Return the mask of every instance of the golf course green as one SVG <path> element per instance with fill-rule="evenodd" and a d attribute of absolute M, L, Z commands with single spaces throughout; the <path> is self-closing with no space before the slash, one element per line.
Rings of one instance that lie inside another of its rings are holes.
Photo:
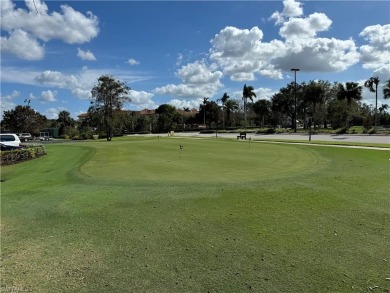
<path fill-rule="evenodd" d="M 1 290 L 41 292 L 371 292 L 390 292 L 390 170 L 389 151 L 288 144 L 278 144 L 227 139 L 163 137 L 122 137 L 110 142 L 100 141 L 48 144 L 45 157 L 1 168 Z"/>

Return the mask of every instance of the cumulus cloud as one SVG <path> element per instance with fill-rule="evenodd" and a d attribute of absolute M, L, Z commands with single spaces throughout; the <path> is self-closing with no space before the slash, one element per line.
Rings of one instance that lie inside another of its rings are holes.
<path fill-rule="evenodd" d="M 312 38 L 316 36 L 318 32 L 324 31 L 328 30 L 332 22 L 325 14 L 321 13 L 314 13 L 306 18 L 290 18 L 286 23 L 285 21 L 280 29 L 279 34 L 286 39 L 293 39 Z"/>
<path fill-rule="evenodd" d="M 17 104 L 16 104 L 15 100 L 20 96 L 20 92 L 16 90 L 14 90 L 11 94 L 7 95 L 1 95 L 0 98 L 0 102 L 1 116 L 0 118 L 3 119 L 3 115 L 4 111 L 8 111 L 11 110 L 16 107 Z"/>
<path fill-rule="evenodd" d="M 11 53 L 15 55 L 21 59 L 32 61 L 39 60 L 43 59 L 44 55 L 44 46 L 42 45 L 34 38 L 26 32 L 20 29 L 15 30 L 10 32 L 8 37 L 0 37 L 0 46 L 1 52 Z"/>
<path fill-rule="evenodd" d="M 154 94 L 143 91 L 139 91 L 131 90 L 129 92 L 129 96 L 131 99 L 131 104 L 135 106 L 136 106 L 137 109 L 143 109 L 147 108 L 149 109 L 153 109 L 157 108 L 157 106 L 152 99 L 153 95 Z"/>
<path fill-rule="evenodd" d="M 255 80 L 255 73 L 261 73 L 266 76 L 274 78 L 281 78 L 281 74 L 279 70 L 275 69 L 273 64 L 269 62 L 284 50 L 284 46 L 283 42 L 276 40 L 266 43 L 262 43 L 263 33 L 258 27 L 254 27 L 250 30 L 246 29 L 241 29 L 234 27 L 226 27 L 211 40 L 212 47 L 210 50 L 210 59 L 216 62 L 222 69 L 224 74 L 228 75 L 232 80 L 239 81 Z"/>
<path fill-rule="evenodd" d="M 276 25 L 280 25 L 279 34 L 283 40 L 274 39 L 268 42 L 263 42 L 263 33 L 259 27 L 254 27 L 250 30 L 233 27 L 227 27 L 222 30 L 211 40 L 210 59 L 218 64 L 225 75 L 229 75 L 231 80 L 244 82 L 256 79 L 256 75 L 277 79 L 283 78 L 283 72 L 289 71 L 298 64 L 303 71 L 324 72 L 337 72 L 345 70 L 360 61 L 360 55 L 353 39 L 343 40 L 332 38 L 321 38 L 317 36 L 319 33 L 330 29 L 332 22 L 324 13 L 315 13 L 303 18 L 303 10 L 299 2 L 292 0 L 284 0 L 284 11 L 275 13 L 269 18 L 276 21 Z"/>
<path fill-rule="evenodd" d="M 134 65 L 139 65 L 140 63 L 140 62 L 132 58 L 131 58 L 125 63 L 127 63 L 133 66 Z"/>
<path fill-rule="evenodd" d="M 56 98 L 57 92 L 55 91 L 48 90 L 46 91 L 42 91 L 41 95 L 40 100 L 42 103 L 50 102 L 54 102 L 58 100 Z"/>
<path fill-rule="evenodd" d="M 298 64 L 301 69 L 308 72 L 338 72 L 346 70 L 353 65 L 359 62 L 360 58 L 357 48 L 353 40 L 340 40 L 333 38 L 314 38 L 296 43 L 285 43 L 286 47 L 284 53 L 273 59 L 274 66 L 282 71 L 287 71 L 294 67 Z"/>
<path fill-rule="evenodd" d="M 93 53 L 89 50 L 88 51 L 84 51 L 79 48 L 78 47 L 78 51 L 77 55 L 80 59 L 90 61 L 95 61 L 96 59 L 96 58 Z"/>
<path fill-rule="evenodd" d="M 189 108 L 190 110 L 193 109 L 199 109 L 200 104 L 204 103 L 203 102 L 203 98 L 200 98 L 192 100 L 187 100 L 173 99 L 167 103 L 179 109 Z"/>
<path fill-rule="evenodd" d="M 254 102 L 264 99 L 270 100 L 272 96 L 276 93 L 275 91 L 269 88 L 255 88 L 254 91 L 256 95 L 253 99 Z M 242 100 L 242 91 L 235 91 L 229 94 L 229 95 L 231 99 L 236 100 Z"/>
<path fill-rule="evenodd" d="M 175 74 L 181 79 L 183 83 L 177 85 L 171 84 L 161 87 L 155 89 L 154 93 L 192 99 L 206 96 L 210 97 L 214 95 L 218 88 L 222 86 L 220 80 L 224 74 L 220 71 L 214 71 L 203 61 L 196 61 L 196 62 L 187 64 L 187 65 L 181 67 Z"/>
<path fill-rule="evenodd" d="M 67 109 L 62 107 L 59 107 L 55 108 L 49 108 L 45 110 L 44 115 L 45 116 L 49 119 L 58 119 L 59 115 L 60 112 L 65 110 Z"/>
<path fill-rule="evenodd" d="M 360 51 L 362 56 L 361 60 L 363 63 L 363 68 L 373 70 L 373 73 L 380 76 L 380 77 L 387 78 L 390 76 L 390 24 L 385 25 L 375 25 L 366 27 L 359 35 L 368 41 L 368 45 L 364 45 L 360 47 Z"/>
<path fill-rule="evenodd" d="M 20 58 L 28 60 L 38 60 L 43 58 L 44 52 L 44 46 L 37 41 L 47 42 L 54 39 L 60 40 L 69 44 L 79 44 L 87 42 L 96 37 L 99 31 L 99 25 L 97 17 L 90 12 L 85 15 L 75 10 L 71 7 L 67 5 L 61 5 L 61 12 L 49 12 L 48 6 L 44 2 L 39 0 L 31 1 L 26 0 L 25 2 L 27 9 L 20 8 L 16 9 L 14 4 L 9 0 L 2 0 L 0 14 L 2 21 L 2 30 L 6 31 L 9 35 L 1 38 L 2 45 L 0 49 L 4 52 L 12 53 Z M 10 48 L 17 48 L 19 45 L 22 49 L 14 51 Z M 33 52 L 23 52 L 23 48 L 30 48 L 34 49 L 24 50 Z"/>
<path fill-rule="evenodd" d="M 301 3 L 297 2 L 294 0 L 284 0 L 283 2 L 284 8 L 282 12 L 277 11 L 272 14 L 270 18 L 271 20 L 275 20 L 277 24 L 284 22 L 286 18 L 295 17 L 301 16 L 303 14 L 303 10 L 301 6 Z"/>
<path fill-rule="evenodd" d="M 87 80 L 83 79 L 81 75 L 66 75 L 60 72 L 56 71 L 52 71 L 48 70 L 41 73 L 34 78 L 36 82 L 42 85 L 64 89 L 68 89 L 76 96 L 80 98 L 87 99 L 90 97 L 90 92 L 92 88 L 91 84 Z"/>

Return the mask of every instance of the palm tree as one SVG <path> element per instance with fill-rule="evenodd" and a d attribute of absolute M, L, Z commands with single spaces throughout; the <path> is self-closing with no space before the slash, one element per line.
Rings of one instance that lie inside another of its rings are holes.
<path fill-rule="evenodd" d="M 222 110 L 223 126 L 223 130 L 225 127 L 225 122 L 224 115 L 225 117 L 224 112 L 225 105 L 227 101 L 230 97 L 228 96 L 226 92 L 225 92 L 222 98 L 217 100 L 217 101 L 221 101 L 222 103 Z"/>
<path fill-rule="evenodd" d="M 67 111 L 61 111 L 58 116 L 57 122 L 59 123 L 60 127 L 60 134 L 64 134 L 65 130 L 66 127 L 71 126 L 73 125 L 71 116 L 70 118 L 70 113 Z"/>
<path fill-rule="evenodd" d="M 388 80 L 387 80 L 384 87 L 383 86 L 383 91 L 384 99 L 390 99 L 390 79 Z"/>
<path fill-rule="evenodd" d="M 341 84 L 338 85 L 338 89 L 337 98 L 340 100 L 346 100 L 348 105 L 348 113 L 346 121 L 346 126 L 348 129 L 349 125 L 349 122 L 351 114 L 351 107 L 352 101 L 358 101 L 362 99 L 362 86 L 359 86 L 358 83 L 352 82 L 347 82 L 345 85 Z"/>
<path fill-rule="evenodd" d="M 244 84 L 243 91 L 243 95 L 242 99 L 244 100 L 244 127 L 246 127 L 247 121 L 247 109 L 246 103 L 247 105 L 247 101 L 248 97 L 253 103 L 253 97 L 256 97 L 256 95 L 254 92 L 254 88 L 251 86 L 246 86 L 246 84 Z"/>
<path fill-rule="evenodd" d="M 375 104 L 374 121 L 374 127 L 378 126 L 377 125 L 377 92 L 379 81 L 380 83 L 379 77 L 371 77 L 371 78 L 366 81 L 365 80 L 364 86 L 368 88 L 370 91 L 371 92 L 375 92 L 376 99 Z M 375 89 L 374 87 L 375 85 Z"/>
<path fill-rule="evenodd" d="M 235 100 L 227 100 L 225 104 L 226 110 L 226 120 L 228 127 L 230 124 L 230 116 L 233 111 L 238 109 L 239 107 L 238 102 Z"/>
<path fill-rule="evenodd" d="M 382 114 L 382 112 L 384 112 L 390 107 L 386 104 L 383 104 L 382 106 L 378 108 L 380 114 Z"/>

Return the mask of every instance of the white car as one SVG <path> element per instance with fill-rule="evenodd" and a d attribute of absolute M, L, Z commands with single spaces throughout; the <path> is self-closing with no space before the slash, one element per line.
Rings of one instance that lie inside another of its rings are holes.
<path fill-rule="evenodd" d="M 30 133 L 22 133 L 18 134 L 18 135 L 21 141 L 28 142 L 26 141 L 31 140 L 33 139 Z"/>
<path fill-rule="evenodd" d="M 21 146 L 21 142 L 19 138 L 16 134 L 8 133 L 2 133 L 0 134 L 0 138 L 1 144 L 2 144 L 6 146 L 19 147 Z"/>

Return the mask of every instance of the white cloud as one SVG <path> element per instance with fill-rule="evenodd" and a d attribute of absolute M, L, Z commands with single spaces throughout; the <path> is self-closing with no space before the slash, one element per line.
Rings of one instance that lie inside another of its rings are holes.
<path fill-rule="evenodd" d="M 187 65 L 181 67 L 175 74 L 181 79 L 183 83 L 178 85 L 171 84 L 161 87 L 154 89 L 154 93 L 192 99 L 196 98 L 205 97 L 209 97 L 213 96 L 216 92 L 222 85 L 220 81 L 223 75 L 221 71 L 212 71 L 208 65 L 203 61 L 196 61 L 196 62 L 187 64 Z"/>
<path fill-rule="evenodd" d="M 353 39 L 343 40 L 332 38 L 318 38 L 317 34 L 330 28 L 332 22 L 324 13 L 314 13 L 306 17 L 302 17 L 303 13 L 300 3 L 293 0 L 283 1 L 284 7 L 283 13 L 275 12 L 270 19 L 276 19 L 276 24 L 281 25 L 279 32 L 284 41 L 275 39 L 268 42 L 263 42 L 263 33 L 260 28 L 254 26 L 251 30 L 232 27 L 227 27 L 222 30 L 211 40 L 210 59 L 218 64 L 225 75 L 230 76 L 231 80 L 244 82 L 256 79 L 256 75 L 277 79 L 283 78 L 283 72 L 287 72 L 298 64 L 302 71 L 329 72 L 337 72 L 346 70 L 360 61 L 360 56 Z"/>
<path fill-rule="evenodd" d="M 139 65 L 140 63 L 140 62 L 132 58 L 131 58 L 125 63 L 127 63 L 133 66 L 135 65 Z"/>
<path fill-rule="evenodd" d="M 169 104 L 176 107 L 177 109 L 181 109 L 188 108 L 191 110 L 192 109 L 199 109 L 200 104 L 204 103 L 203 102 L 203 98 L 198 98 L 200 99 L 189 100 L 185 100 L 173 99 L 167 103 Z"/>
<path fill-rule="evenodd" d="M 3 119 L 3 115 L 4 111 L 8 111 L 13 109 L 15 108 L 17 104 L 14 102 L 16 98 L 17 98 L 20 96 L 20 92 L 16 90 L 14 90 L 11 94 L 7 95 L 1 95 L 0 98 L 1 119 Z"/>
<path fill-rule="evenodd" d="M 77 55 L 80 59 L 90 61 L 95 61 L 96 59 L 96 58 L 93 53 L 89 50 L 88 51 L 84 51 L 79 48 L 78 47 L 78 51 Z"/>
<path fill-rule="evenodd" d="M 280 29 L 279 34 L 286 39 L 295 39 L 299 40 L 303 38 L 312 38 L 316 36 L 318 32 L 324 31 L 328 30 L 332 22 L 325 14 L 321 13 L 312 13 L 309 17 L 305 18 L 290 18 L 286 23 L 285 21 Z"/>
<path fill-rule="evenodd" d="M 8 37 L 0 37 L 0 44 L 1 52 L 5 52 L 10 53 L 15 55 L 21 59 L 33 61 L 37 60 L 41 60 L 44 56 L 45 51 L 43 47 L 39 42 L 26 32 L 20 29 L 15 30 L 10 32 Z"/>
<path fill-rule="evenodd" d="M 31 1 L 25 0 L 27 9 L 20 8 L 16 9 L 13 3 L 9 0 L 2 0 L 0 14 L 2 21 L 2 30 L 8 32 L 9 37 L 2 37 L 1 42 L 7 44 L 1 46 L 1 51 L 12 53 L 20 58 L 30 60 L 38 60 L 43 58 L 44 51 L 42 46 L 38 43 L 38 39 L 45 42 L 55 39 L 71 44 L 77 43 L 79 44 L 87 42 L 96 37 L 99 31 L 97 17 L 90 12 L 85 15 L 75 10 L 71 7 L 67 5 L 61 5 L 61 12 L 50 12 L 47 6 L 44 2 L 39 0 Z M 34 48 L 32 52 L 23 52 L 22 49 L 30 47 Z M 9 48 L 16 48 L 19 46 L 23 48 L 18 51 L 13 51 Z"/>
<path fill-rule="evenodd" d="M 216 62 L 222 69 L 224 74 L 228 75 L 232 80 L 239 81 L 255 80 L 255 73 L 262 73 L 266 76 L 274 78 L 281 78 L 281 74 L 279 70 L 275 69 L 273 64 L 269 62 L 284 50 L 284 46 L 283 42 L 276 40 L 266 43 L 262 43 L 263 33 L 258 27 L 253 27 L 251 30 L 232 27 L 226 27 L 211 40 L 212 46 L 210 50 L 210 59 Z"/>
<path fill-rule="evenodd" d="M 1 71 L 1 83 L 15 83 L 39 86 L 44 86 L 50 88 L 57 88 L 69 90 L 74 96 L 83 99 L 89 99 L 91 90 L 95 84 L 96 85 L 99 77 L 104 74 L 108 74 L 113 76 L 122 81 L 129 83 L 148 80 L 152 77 L 147 74 L 143 73 L 142 74 L 133 72 L 126 70 L 121 71 L 110 68 L 104 68 L 97 70 L 91 70 L 84 66 L 82 69 L 73 73 L 61 73 L 63 72 L 49 70 L 41 72 L 33 70 L 29 67 L 22 67 L 18 68 L 2 66 Z"/>
<path fill-rule="evenodd" d="M 363 68 L 373 70 L 373 73 L 384 79 L 390 77 L 390 24 L 385 25 L 375 25 L 366 27 L 360 34 L 369 44 L 361 46 L 360 48 L 361 56 L 362 54 L 361 60 L 363 63 Z"/>
<path fill-rule="evenodd" d="M 55 108 L 47 108 L 44 113 L 43 115 L 44 115 L 49 119 L 58 119 L 58 116 L 60 112 L 66 110 L 66 108 L 62 107 L 59 107 Z"/>
<path fill-rule="evenodd" d="M 41 73 L 34 78 L 36 82 L 42 85 L 64 89 L 68 89 L 77 97 L 86 99 L 90 97 L 90 92 L 92 88 L 92 85 L 85 81 L 88 81 L 84 79 L 82 75 L 66 75 L 60 72 L 56 71 L 52 71 L 48 70 Z"/>
<path fill-rule="evenodd" d="M 129 92 L 129 96 L 131 99 L 131 104 L 136 106 L 137 109 L 143 109 L 147 108 L 149 109 L 153 109 L 157 108 L 157 106 L 152 100 L 153 95 L 154 94 L 143 91 L 139 91 L 131 90 Z"/>
<path fill-rule="evenodd" d="M 286 42 L 286 47 L 282 55 L 274 59 L 273 62 L 275 66 L 283 71 L 288 71 L 299 64 L 300 69 L 309 72 L 338 72 L 346 70 L 351 66 L 359 62 L 360 58 L 360 54 L 357 52 L 357 48 L 353 40 L 343 40 L 323 38 L 313 38 L 305 41 L 301 40 L 300 42 Z"/>
<path fill-rule="evenodd" d="M 182 64 L 184 56 L 182 55 L 184 54 L 179 53 L 177 56 L 176 62 L 176 66 L 178 67 Z"/>
<path fill-rule="evenodd" d="M 277 24 L 281 23 L 285 21 L 285 18 L 302 16 L 301 15 L 303 14 L 303 10 L 301 6 L 301 3 L 297 2 L 294 0 L 284 0 L 283 2 L 284 8 L 282 12 L 281 13 L 277 11 L 272 14 L 270 18 L 271 19 L 275 19 L 275 20 Z"/>
<path fill-rule="evenodd" d="M 272 96 L 276 93 L 275 91 L 269 88 L 257 88 L 253 90 L 256 95 L 256 97 L 253 97 L 253 102 L 264 99 L 270 100 Z M 229 95 L 231 99 L 236 100 L 242 100 L 242 91 L 235 91 L 229 94 Z"/>
<path fill-rule="evenodd" d="M 46 90 L 48 91 L 42 91 L 40 101 L 43 103 L 49 102 L 53 102 L 57 101 L 56 97 L 57 93 L 56 91 Z"/>

